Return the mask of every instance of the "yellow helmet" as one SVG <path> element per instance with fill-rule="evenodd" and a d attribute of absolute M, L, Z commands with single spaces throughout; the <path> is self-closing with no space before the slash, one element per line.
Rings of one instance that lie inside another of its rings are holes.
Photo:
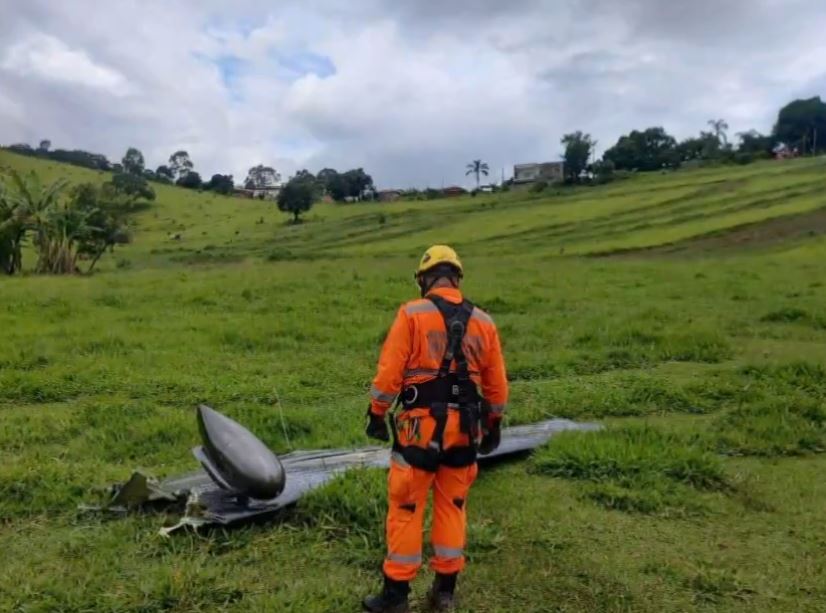
<path fill-rule="evenodd" d="M 460 275 L 463 274 L 463 266 L 457 254 L 451 247 L 444 245 L 434 245 L 426 250 L 421 259 L 415 275 L 418 276 L 441 264 L 445 264 L 450 265 L 458 269 Z"/>

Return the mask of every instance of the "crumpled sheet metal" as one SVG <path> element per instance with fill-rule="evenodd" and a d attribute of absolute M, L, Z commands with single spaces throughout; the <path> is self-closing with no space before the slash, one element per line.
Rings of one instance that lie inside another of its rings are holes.
<path fill-rule="evenodd" d="M 268 501 L 241 499 L 221 488 L 202 470 L 162 480 L 152 488 L 157 497 L 158 490 L 174 500 L 187 500 L 185 515 L 174 525 L 161 529 L 161 534 L 168 535 L 184 527 L 196 528 L 209 525 L 232 525 L 264 519 L 295 503 L 306 493 L 323 485 L 337 475 L 351 468 L 366 467 L 389 467 L 390 451 L 385 447 L 367 447 L 354 450 L 295 451 L 280 458 L 287 475 L 285 490 L 277 497 Z M 556 433 L 573 430 L 598 430 L 601 425 L 590 423 L 580 423 L 565 419 L 553 419 L 538 423 L 504 428 L 500 446 L 494 453 L 479 458 L 481 466 L 516 455 L 527 452 L 544 444 Z"/>

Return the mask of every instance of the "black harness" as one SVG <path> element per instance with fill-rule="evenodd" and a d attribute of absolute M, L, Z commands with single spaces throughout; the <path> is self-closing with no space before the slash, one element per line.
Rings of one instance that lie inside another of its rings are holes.
<path fill-rule="evenodd" d="M 466 300 L 457 304 L 436 295 L 427 295 L 427 299 L 435 305 L 444 319 L 447 335 L 446 349 L 437 376 L 431 380 L 404 388 L 397 402 L 403 411 L 419 408 L 428 408 L 436 423 L 433 435 L 426 448 L 413 445 L 403 446 L 399 443 L 395 419 L 391 419 L 393 438 L 393 450 L 399 453 L 412 466 L 432 472 L 436 471 L 440 465 L 463 467 L 471 465 L 476 461 L 477 453 L 476 442 L 479 428 L 481 396 L 470 376 L 467 360 L 462 345 L 474 307 L 472 303 Z M 470 445 L 453 447 L 447 450 L 443 450 L 443 438 L 449 410 L 458 410 L 460 415 L 460 430 L 469 436 Z M 457 370 L 450 372 L 451 365 L 455 361 Z"/>

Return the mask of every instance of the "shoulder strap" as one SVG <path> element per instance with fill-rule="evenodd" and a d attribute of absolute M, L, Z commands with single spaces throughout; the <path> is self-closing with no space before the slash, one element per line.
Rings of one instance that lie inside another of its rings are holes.
<path fill-rule="evenodd" d="M 426 296 L 437 308 L 444 319 L 447 336 L 446 350 L 441 363 L 438 377 L 443 378 L 449 374 L 451 364 L 455 358 L 457 365 L 457 375 L 460 381 L 469 379 L 468 364 L 462 348 L 462 344 L 474 306 L 470 301 L 464 300 L 460 303 L 453 303 L 437 295 L 431 294 Z"/>

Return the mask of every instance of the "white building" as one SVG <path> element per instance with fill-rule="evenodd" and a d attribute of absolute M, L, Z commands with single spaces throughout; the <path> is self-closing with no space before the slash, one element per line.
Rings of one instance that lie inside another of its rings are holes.
<path fill-rule="evenodd" d="M 514 166 L 514 173 L 513 182 L 516 184 L 529 183 L 539 181 L 544 181 L 551 182 L 564 180 L 564 162 L 558 162 L 536 163 L 518 164 Z"/>

